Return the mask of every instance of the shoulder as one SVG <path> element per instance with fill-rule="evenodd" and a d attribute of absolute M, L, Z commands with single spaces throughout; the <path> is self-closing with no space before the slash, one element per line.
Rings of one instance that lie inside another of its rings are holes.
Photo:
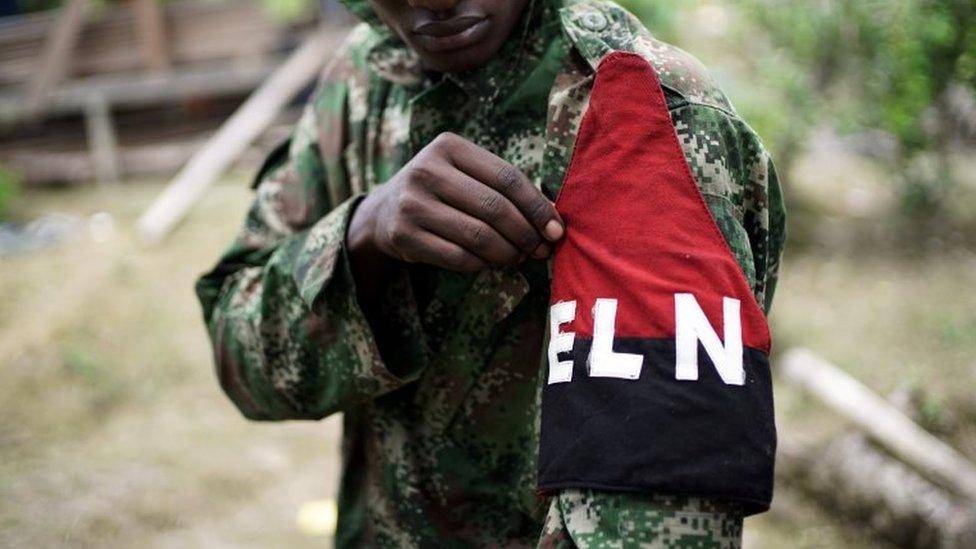
<path fill-rule="evenodd" d="M 341 140 L 331 139 L 342 132 L 333 128 L 341 128 L 348 122 L 354 122 L 365 118 L 368 104 L 369 91 L 375 80 L 372 59 L 374 53 L 387 37 L 366 23 L 360 23 L 351 29 L 336 52 L 322 70 L 309 107 L 315 113 L 312 134 L 316 136 L 329 136 L 330 143 L 320 143 L 324 150 L 331 150 L 342 146 Z"/>
<path fill-rule="evenodd" d="M 716 84 L 703 64 L 692 55 L 677 47 L 655 38 L 645 26 L 632 14 L 611 0 L 566 0 L 560 14 L 563 31 L 575 49 L 594 71 L 603 58 L 615 51 L 635 53 L 647 60 L 654 68 L 663 87 L 687 102 L 714 107 L 734 115 L 734 109 L 726 96 Z"/>
<path fill-rule="evenodd" d="M 354 77 L 365 78 L 369 71 L 369 54 L 383 39 L 383 35 L 375 30 L 368 23 L 360 23 L 353 27 L 346 36 L 334 58 L 334 62 L 327 64 L 322 76 L 323 81 L 337 81 Z"/>
<path fill-rule="evenodd" d="M 358 100 L 365 100 L 369 88 L 381 82 L 410 86 L 418 84 L 422 76 L 417 56 L 398 39 L 393 33 L 379 29 L 374 25 L 364 22 L 353 27 L 344 40 L 338 52 L 333 57 L 333 61 L 324 70 L 320 78 L 320 91 L 329 92 L 330 88 L 342 92 L 346 92 Z"/>

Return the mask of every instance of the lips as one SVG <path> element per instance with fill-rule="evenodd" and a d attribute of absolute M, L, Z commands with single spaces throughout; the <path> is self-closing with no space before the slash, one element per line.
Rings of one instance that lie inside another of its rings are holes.
<path fill-rule="evenodd" d="M 489 19 L 482 15 L 460 15 L 445 20 L 423 21 L 415 25 L 412 30 L 417 43 L 426 50 L 430 52 L 445 52 L 469 47 L 481 41 L 488 35 L 489 25 Z"/>
<path fill-rule="evenodd" d="M 464 16 L 458 16 L 447 20 L 431 21 L 421 23 L 415 26 L 413 30 L 414 33 L 435 37 L 443 37 L 458 34 L 477 24 L 485 19 L 483 16 L 468 15 Z"/>

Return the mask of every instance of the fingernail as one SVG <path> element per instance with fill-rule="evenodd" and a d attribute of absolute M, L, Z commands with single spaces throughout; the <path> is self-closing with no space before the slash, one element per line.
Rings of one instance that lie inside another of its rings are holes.
<path fill-rule="evenodd" d="M 548 257 L 550 250 L 548 246 L 543 243 L 538 246 L 534 251 L 532 255 L 538 259 L 542 259 Z"/>
<path fill-rule="evenodd" d="M 564 230 L 562 226 L 558 221 L 554 220 L 550 220 L 546 225 L 544 229 L 545 235 L 549 240 L 554 241 L 558 240 L 564 235 Z"/>

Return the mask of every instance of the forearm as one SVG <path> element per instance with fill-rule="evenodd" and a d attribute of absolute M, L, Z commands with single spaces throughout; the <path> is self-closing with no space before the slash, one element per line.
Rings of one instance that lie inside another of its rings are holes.
<path fill-rule="evenodd" d="M 286 237 L 274 248 L 263 264 L 231 270 L 238 260 L 231 254 L 210 274 L 202 278 L 198 286 L 214 348 L 218 373 L 225 391 L 246 416 L 255 419 L 318 418 L 385 393 L 412 380 L 423 365 L 423 351 L 400 349 L 389 356 L 410 358 L 410 365 L 397 364 L 396 370 L 405 377 L 394 375 L 381 355 L 374 332 L 360 306 L 344 242 L 349 214 L 354 202 L 350 201 L 340 206 L 309 229 Z M 404 332 L 413 334 L 413 345 L 420 345 L 419 322 L 408 320 Z M 416 319 L 415 311 L 407 301 L 399 318 Z"/>

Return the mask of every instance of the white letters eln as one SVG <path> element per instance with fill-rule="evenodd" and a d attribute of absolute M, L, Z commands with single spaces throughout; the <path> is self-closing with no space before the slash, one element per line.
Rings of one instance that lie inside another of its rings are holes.
<path fill-rule="evenodd" d="M 676 349 L 675 380 L 699 380 L 698 347 L 699 341 L 725 385 L 744 385 L 743 346 L 739 300 L 723 296 L 723 338 L 719 338 L 694 295 L 687 293 L 675 293 L 675 345 Z M 593 308 L 593 341 L 587 361 L 589 377 L 604 377 L 635 380 L 640 377 L 644 357 L 640 354 L 615 352 L 613 348 L 618 300 L 610 298 L 597 298 Z M 549 372 L 548 384 L 572 382 L 573 360 L 559 360 L 558 354 L 572 351 L 576 336 L 575 332 L 561 332 L 561 326 L 573 322 L 576 317 L 577 304 L 575 300 L 555 303 L 550 308 L 550 341 L 548 349 Z"/>

